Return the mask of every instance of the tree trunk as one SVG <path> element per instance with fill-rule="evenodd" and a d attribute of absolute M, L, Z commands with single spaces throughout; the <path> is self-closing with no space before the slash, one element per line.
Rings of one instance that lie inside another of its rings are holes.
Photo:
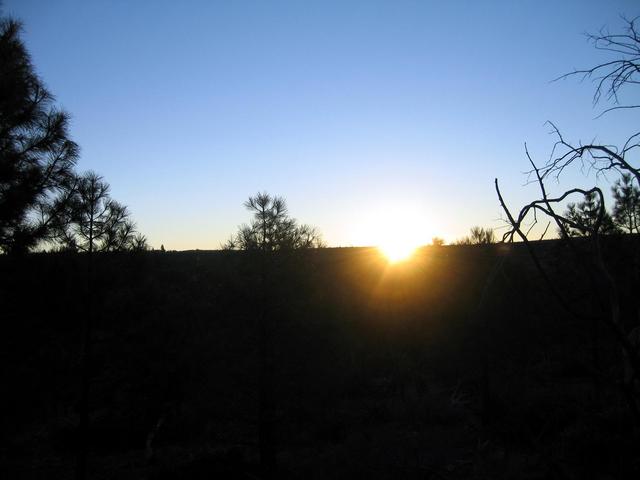
<path fill-rule="evenodd" d="M 93 216 L 91 216 L 90 223 L 90 233 L 87 263 L 86 292 L 85 291 L 86 306 L 84 330 L 81 359 L 81 390 L 79 434 L 77 439 L 78 445 L 77 463 L 76 470 L 76 480 L 84 480 L 87 478 L 87 462 L 89 442 L 89 399 L 90 389 L 92 333 L 93 323 L 93 314 L 94 302 L 93 295 L 94 291 L 93 284 Z"/>
<path fill-rule="evenodd" d="M 269 307 L 269 297 L 267 293 L 268 283 L 268 253 L 264 244 L 261 254 L 260 288 L 259 343 L 260 378 L 259 383 L 259 447 L 262 479 L 273 479 L 276 475 L 276 470 L 275 419 L 274 377 L 273 338 L 273 328 Z"/>

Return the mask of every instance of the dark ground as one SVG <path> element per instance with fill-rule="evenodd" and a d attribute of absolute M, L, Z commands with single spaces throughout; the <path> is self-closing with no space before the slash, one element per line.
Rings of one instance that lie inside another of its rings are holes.
<path fill-rule="evenodd" d="M 82 331 L 90 306 L 94 312 L 89 451 L 89 479 L 259 478 L 257 436 L 259 358 L 257 345 L 260 319 L 268 320 L 272 333 L 278 478 L 455 478 L 640 478 L 640 449 L 629 410 L 618 388 L 623 368 L 619 349 L 604 324 L 569 315 L 550 294 L 522 245 L 424 248 L 412 262 L 390 267 L 374 249 L 328 249 L 272 258 L 266 268 L 266 281 L 261 280 L 258 258 L 235 252 L 106 254 L 96 256 L 92 282 L 87 281 L 87 256 L 69 254 L 36 254 L 17 259 L 0 257 L 1 345 L 0 478 L 72 478 L 78 439 Z M 536 245 L 557 285 L 576 310 L 597 316 L 607 311 L 605 299 L 557 241 Z M 636 320 L 638 284 L 631 261 L 631 241 L 611 240 L 607 257 L 622 292 L 623 317 L 629 329 Z"/>

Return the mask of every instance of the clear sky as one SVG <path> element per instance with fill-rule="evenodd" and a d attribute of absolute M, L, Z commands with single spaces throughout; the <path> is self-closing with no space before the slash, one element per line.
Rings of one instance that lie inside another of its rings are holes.
<path fill-rule="evenodd" d="M 606 58 L 587 43 L 584 34 L 608 26 L 614 31 L 621 26 L 620 13 L 632 18 L 640 13 L 640 3 L 631 0 L 519 1 L 192 1 L 4 0 L 4 12 L 24 22 L 24 38 L 38 73 L 72 117 L 71 134 L 83 150 L 78 170 L 94 169 L 111 184 L 113 197 L 129 206 L 139 228 L 156 248 L 163 244 L 167 249 L 216 248 L 249 216 L 241 206 L 248 196 L 263 190 L 286 197 L 292 217 L 320 228 L 330 246 L 375 245 L 386 231 L 404 228 L 425 244 L 435 235 L 451 240 L 466 234 L 472 225 L 499 226 L 500 209 L 492 186 L 498 176 L 513 207 L 532 197 L 531 187 L 526 188 L 524 141 L 540 163 L 548 157 L 553 141 L 544 122 L 552 119 L 569 138 L 617 143 L 633 130 L 632 113 L 620 112 L 595 119 L 603 107 L 592 107 L 593 85 L 573 79 L 552 83 L 552 79 L 575 68 L 591 66 Z M 567 176 L 566 183 L 595 181 Z"/>

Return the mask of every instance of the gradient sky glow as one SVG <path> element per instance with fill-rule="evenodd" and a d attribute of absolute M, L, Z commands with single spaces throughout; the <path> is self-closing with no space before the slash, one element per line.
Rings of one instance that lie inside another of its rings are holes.
<path fill-rule="evenodd" d="M 638 1 L 358 1 L 81 1 L 4 0 L 4 12 L 24 22 L 24 38 L 38 72 L 72 118 L 71 134 L 83 150 L 78 170 L 94 169 L 111 184 L 113 197 L 130 207 L 134 219 L 156 249 L 161 243 L 168 249 L 217 248 L 248 216 L 242 205 L 248 196 L 263 190 L 286 197 L 292 217 L 319 227 L 330 246 L 375 245 L 384 231 L 413 221 L 413 235 L 426 244 L 435 235 L 451 240 L 466 234 L 472 225 L 499 226 L 500 210 L 493 188 L 493 177 L 499 177 L 507 198 L 515 207 L 531 198 L 534 189 L 523 186 L 528 166 L 523 147 L 525 140 L 535 159 L 545 161 L 554 142 L 544 121 L 553 120 L 568 138 L 618 143 L 635 129 L 634 112 L 619 112 L 595 119 L 604 106 L 592 107 L 593 84 L 572 79 L 551 83 L 552 79 L 575 68 L 595 65 L 607 57 L 594 50 L 583 35 L 608 25 L 613 32 L 621 27 L 620 13 L 632 18 L 640 13 Z M 565 181 L 595 183 L 576 174 Z"/>

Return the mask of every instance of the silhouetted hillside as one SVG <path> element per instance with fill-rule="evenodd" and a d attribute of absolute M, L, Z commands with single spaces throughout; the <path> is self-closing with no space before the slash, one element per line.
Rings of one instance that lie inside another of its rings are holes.
<path fill-rule="evenodd" d="M 267 284 L 260 283 L 256 257 L 248 252 L 219 251 L 108 253 L 95 256 L 93 352 L 91 366 L 91 434 L 89 468 L 92 478 L 255 478 L 257 470 L 258 312 L 264 310 L 273 327 L 275 412 L 279 475 L 283 478 L 483 478 L 561 478 L 616 471 L 613 476 L 638 474 L 638 463 L 633 464 L 631 421 L 615 381 L 620 375 L 620 355 L 603 326 L 571 315 L 561 308 L 542 281 L 523 245 L 425 247 L 409 262 L 390 266 L 374 248 L 318 249 L 270 258 Z M 4 478 L 71 478 L 73 469 L 80 383 L 79 362 L 88 289 L 86 255 L 58 253 L 29 255 L 21 258 L 0 257 L 2 316 L 1 348 L 4 406 L 1 410 L 2 474 Z M 552 278 L 577 311 L 598 316 L 601 306 L 592 284 L 567 259 L 562 244 L 551 241 L 535 245 Z M 607 238 L 608 257 L 619 277 L 630 322 L 638 285 L 629 272 L 629 237 Z M 609 385 L 593 373 L 596 368 L 611 377 Z"/>

